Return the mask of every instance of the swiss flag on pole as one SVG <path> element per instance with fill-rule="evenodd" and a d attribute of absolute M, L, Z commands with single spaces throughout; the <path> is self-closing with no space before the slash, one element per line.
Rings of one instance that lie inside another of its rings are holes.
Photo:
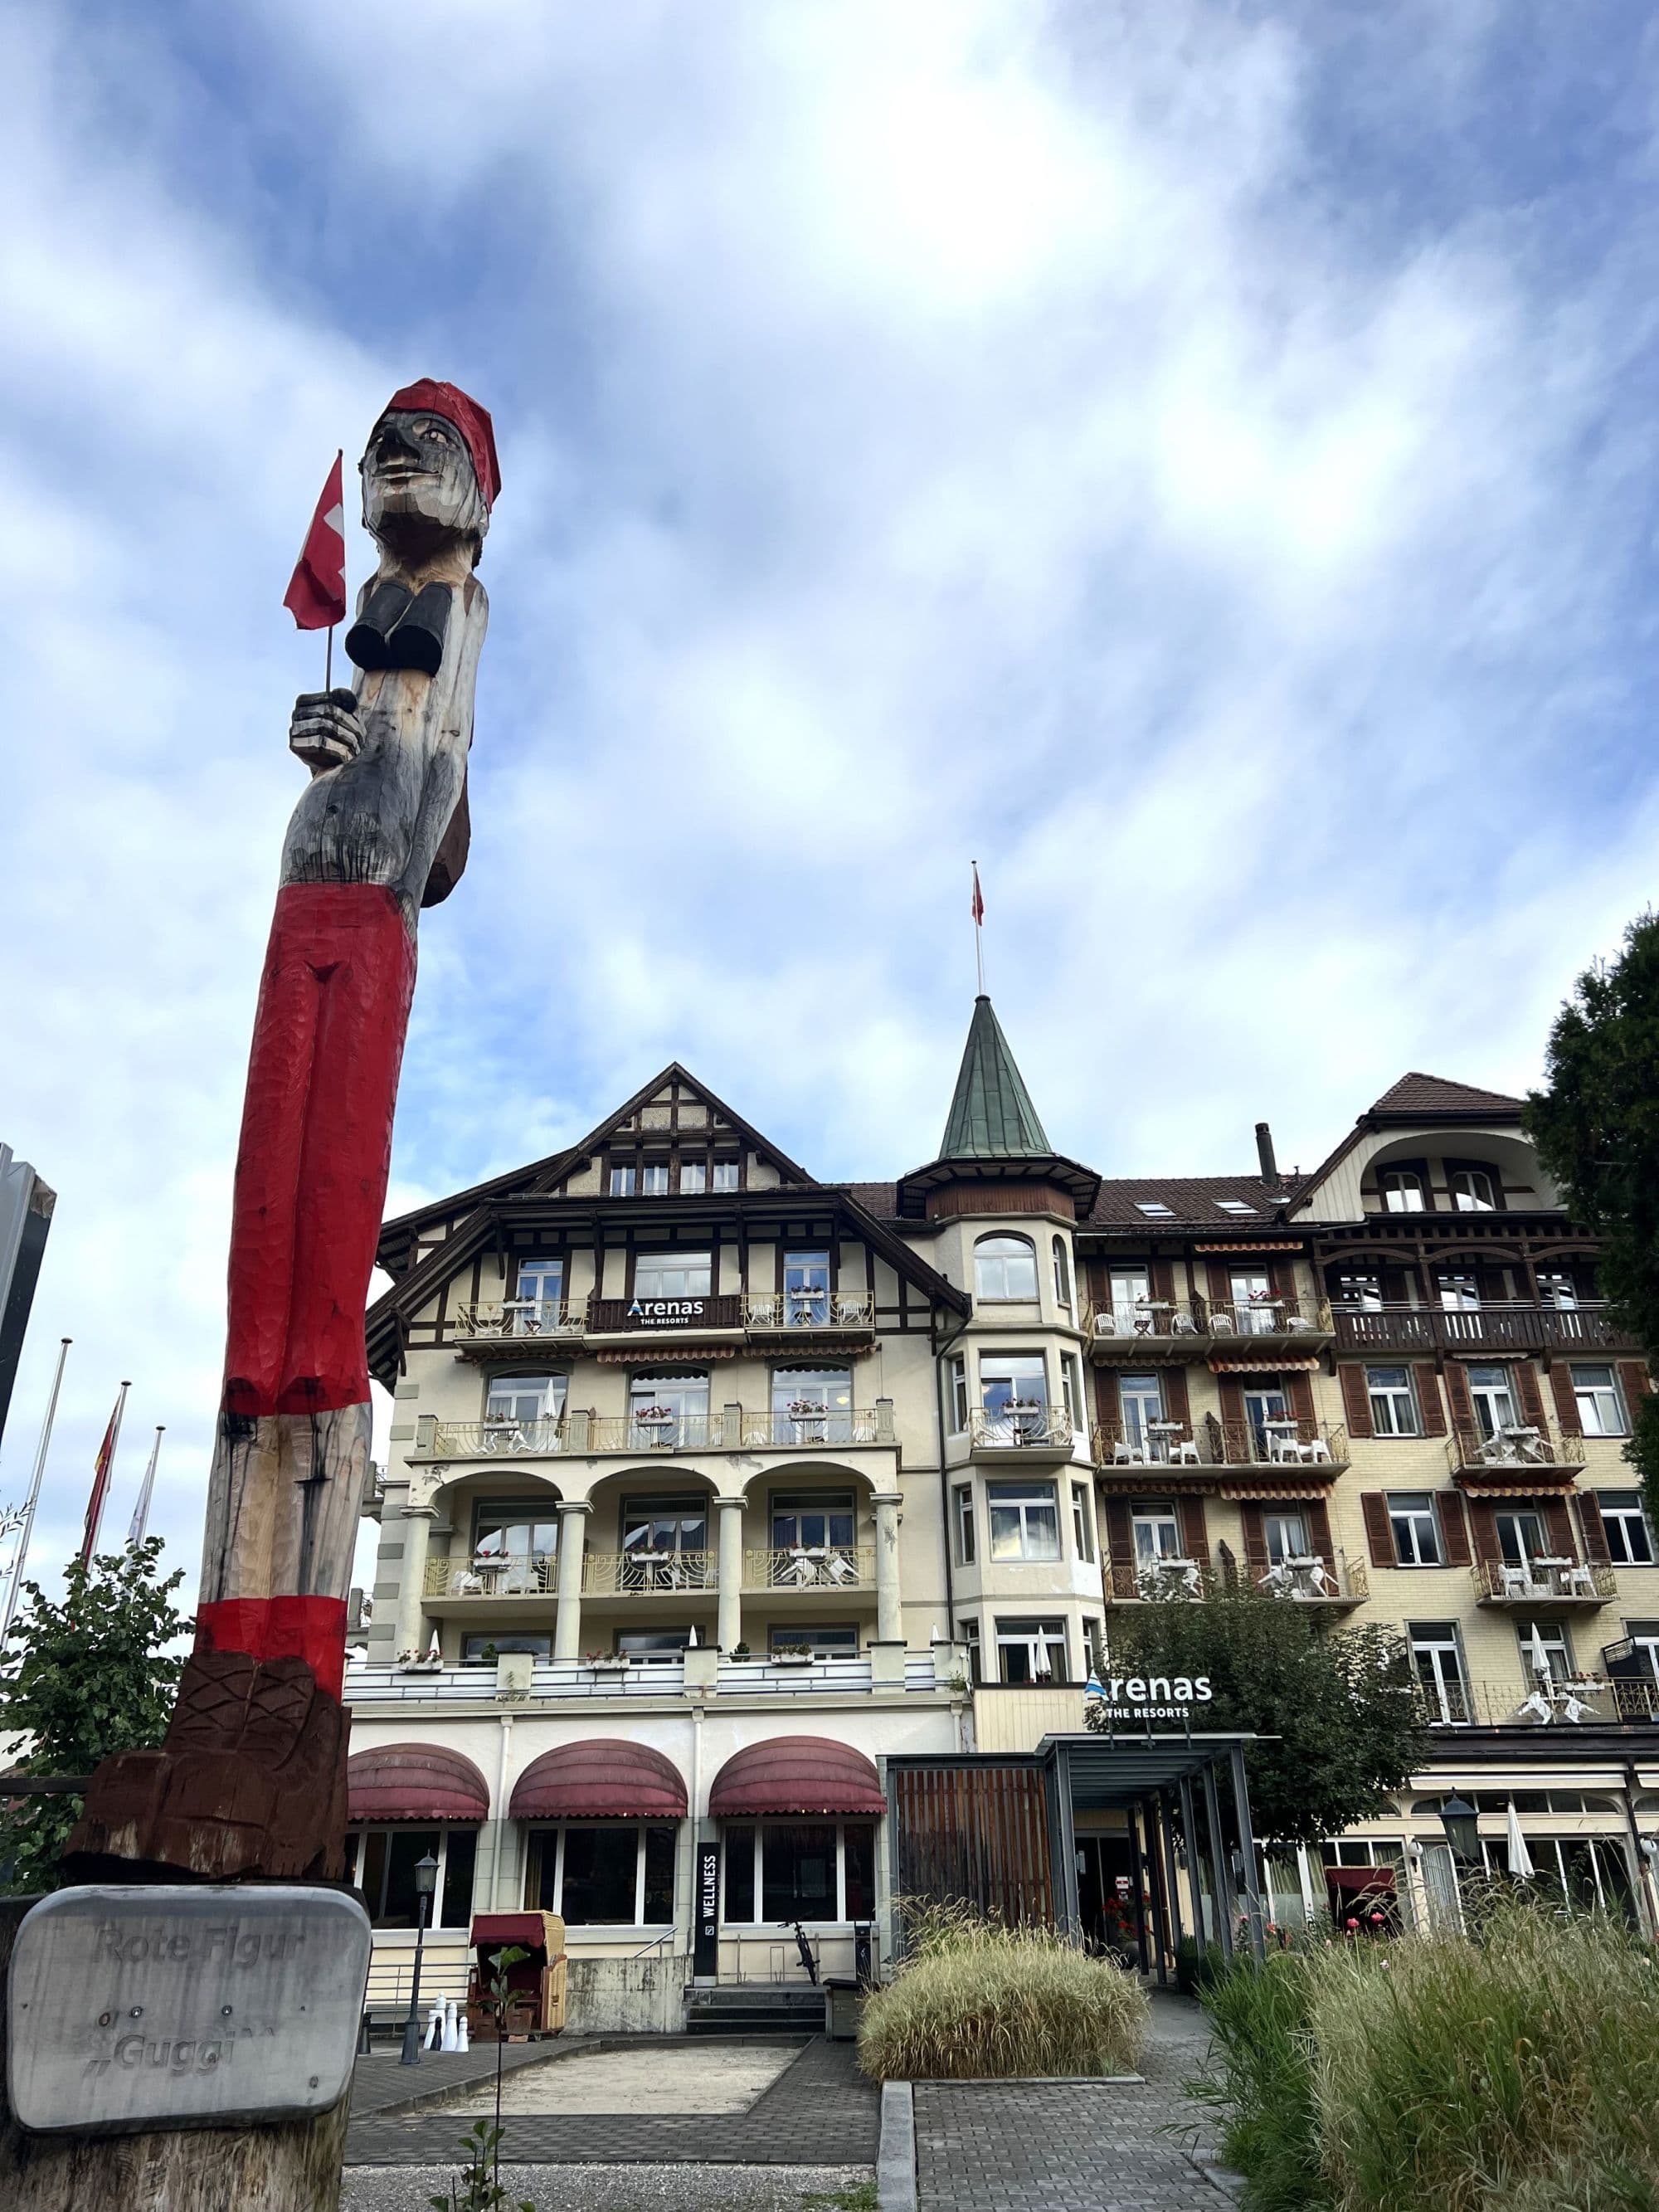
<path fill-rule="evenodd" d="M 344 619 L 347 610 L 342 451 L 338 452 L 317 506 L 283 601 L 301 630 L 331 628 Z"/>
<path fill-rule="evenodd" d="M 976 863 L 973 866 L 972 916 L 976 925 L 982 924 L 985 912 Z"/>

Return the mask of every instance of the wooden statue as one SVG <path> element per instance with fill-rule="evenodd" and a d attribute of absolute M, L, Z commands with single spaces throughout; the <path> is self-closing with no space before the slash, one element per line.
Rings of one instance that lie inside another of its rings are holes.
<path fill-rule="evenodd" d="M 418 909 L 446 897 L 464 869 L 467 849 L 466 763 L 489 603 L 474 574 L 500 482 L 489 416 L 455 386 L 424 380 L 394 394 L 361 460 L 364 520 L 381 553 L 346 638 L 356 684 L 297 700 L 289 743 L 312 774 L 290 822 L 258 1006 L 234 1182 L 225 1382 L 209 1490 L 197 1638 L 163 1748 L 106 1760 L 93 1778 L 65 1858 L 78 1878 L 133 1876 L 135 1863 L 168 1878 L 337 1875 L 343 1869 L 347 1722 L 342 1705 L 347 1593 L 372 1431 L 363 1323 L 388 1175 L 394 1106 L 414 980 Z"/>

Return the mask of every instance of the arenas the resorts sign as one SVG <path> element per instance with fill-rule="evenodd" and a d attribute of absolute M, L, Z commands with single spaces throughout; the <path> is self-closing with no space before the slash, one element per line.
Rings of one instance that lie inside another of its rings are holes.
<path fill-rule="evenodd" d="M 1085 1696 L 1091 1723 L 1118 1723 L 1143 1725 L 1159 1721 L 1190 1723 L 1194 1708 L 1212 1700 L 1212 1692 L 1209 1676 L 1110 1676 L 1103 1682 L 1092 1676 Z"/>

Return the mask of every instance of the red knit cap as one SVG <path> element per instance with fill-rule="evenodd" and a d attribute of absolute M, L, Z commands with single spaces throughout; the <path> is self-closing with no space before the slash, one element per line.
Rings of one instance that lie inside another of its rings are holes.
<path fill-rule="evenodd" d="M 428 411 L 442 416 L 459 431 L 470 449 L 478 486 L 491 509 L 501 487 L 490 415 L 456 386 L 423 378 L 394 392 L 385 410 Z"/>

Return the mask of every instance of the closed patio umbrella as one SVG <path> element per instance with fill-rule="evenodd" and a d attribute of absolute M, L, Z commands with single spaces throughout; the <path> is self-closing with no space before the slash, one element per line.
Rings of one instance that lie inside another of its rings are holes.
<path fill-rule="evenodd" d="M 1511 1797 L 1507 1808 L 1507 1838 L 1510 1875 L 1516 1879 L 1524 1881 L 1534 1879 L 1534 1869 L 1521 1826 L 1515 1802 Z"/>

